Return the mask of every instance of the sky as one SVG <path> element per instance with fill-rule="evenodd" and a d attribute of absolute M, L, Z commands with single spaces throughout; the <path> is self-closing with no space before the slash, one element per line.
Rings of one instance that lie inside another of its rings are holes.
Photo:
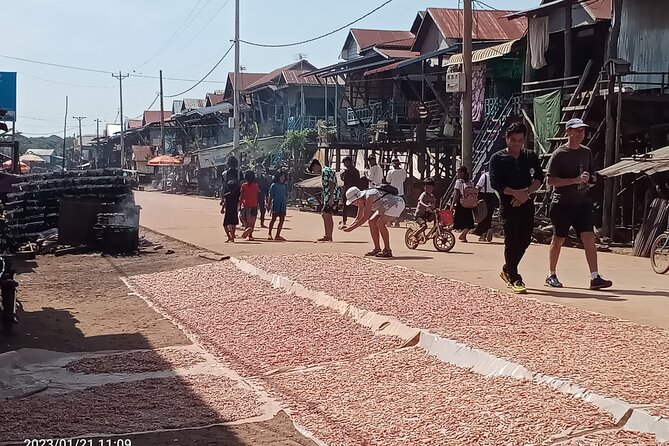
<path fill-rule="evenodd" d="M 234 35 L 234 0 L 119 0 L 106 2 L 99 0 L 24 0 L 3 5 L 3 26 L 4 42 L 0 49 L 0 71 L 18 71 L 16 130 L 30 136 L 62 135 L 65 115 L 65 96 L 69 97 L 67 136 L 78 134 L 78 123 L 72 116 L 84 116 L 82 134 L 96 134 L 96 118 L 101 120 L 100 128 L 119 119 L 119 81 L 111 76 L 112 71 L 131 75 L 123 81 L 124 114 L 128 119 L 138 118 L 153 103 L 151 109 L 160 110 L 159 101 L 154 101 L 159 91 L 159 80 L 135 76 L 157 76 L 162 68 L 164 77 L 183 80 L 164 80 L 164 95 L 174 95 L 190 88 L 212 68 L 230 46 Z M 362 16 L 381 4 L 384 0 L 337 0 L 330 2 L 315 0 L 240 0 L 240 39 L 253 42 L 275 44 L 302 41 L 336 29 Z M 346 29 L 331 36 L 307 44 L 285 48 L 259 48 L 241 44 L 240 64 L 249 72 L 267 72 L 295 61 L 299 54 L 318 67 L 336 63 L 347 34 Z M 361 28 L 409 30 L 418 10 L 430 7 L 458 8 L 459 0 L 395 0 L 352 27 Z M 184 95 L 165 99 L 164 109 L 171 110 L 173 98 L 204 98 L 207 92 L 224 89 L 227 75 L 234 67 L 234 51 L 228 55 L 204 82 Z M 511 10 L 526 9 L 539 4 L 541 0 L 484 0 L 491 8 Z M 1 56 L 6 56 L 104 71 L 100 73 L 60 68 L 9 59 Z M 476 8 L 487 9 L 479 3 Z"/>

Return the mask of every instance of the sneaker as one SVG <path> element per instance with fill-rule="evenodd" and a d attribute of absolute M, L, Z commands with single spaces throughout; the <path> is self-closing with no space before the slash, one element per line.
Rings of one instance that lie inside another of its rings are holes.
<path fill-rule="evenodd" d="M 391 250 L 387 250 L 385 249 L 376 254 L 376 257 L 383 258 L 391 258 L 393 257 L 392 252 Z"/>
<path fill-rule="evenodd" d="M 526 287 L 524 283 L 521 279 L 519 279 L 510 284 L 510 287 L 513 293 L 520 294 L 525 294 L 527 291 Z"/>
<path fill-rule="evenodd" d="M 591 280 L 590 285 L 590 290 L 598 290 L 611 287 L 614 283 L 612 281 L 603 279 L 601 276 L 597 276 L 596 278 Z"/>
<path fill-rule="evenodd" d="M 500 274 L 501 279 L 506 283 L 506 285 L 510 287 L 511 283 L 511 279 L 508 273 L 504 271 L 503 270 Z"/>
<path fill-rule="evenodd" d="M 545 285 L 553 288 L 562 288 L 563 284 L 559 281 L 556 275 L 551 275 L 545 279 Z"/>
<path fill-rule="evenodd" d="M 366 253 L 365 256 L 369 257 L 373 257 L 378 255 L 381 251 L 381 249 L 376 249 L 376 248 Z"/>

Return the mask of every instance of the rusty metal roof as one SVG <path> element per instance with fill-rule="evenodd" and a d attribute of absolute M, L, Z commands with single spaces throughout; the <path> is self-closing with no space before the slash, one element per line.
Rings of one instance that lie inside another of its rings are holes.
<path fill-rule="evenodd" d="M 374 46 L 392 48 L 403 48 L 407 49 L 411 48 L 415 39 L 414 34 L 409 31 L 386 30 L 366 29 L 354 29 L 356 28 L 350 30 L 350 32 L 358 44 L 360 51 Z"/>
<path fill-rule="evenodd" d="M 129 119 L 127 122 L 127 128 L 129 129 L 133 129 L 142 127 L 143 123 L 142 125 L 143 120 L 141 119 Z"/>
<path fill-rule="evenodd" d="M 225 101 L 223 94 L 217 94 L 207 93 L 206 98 L 206 106 L 212 106 L 217 105 Z"/>
<path fill-rule="evenodd" d="M 473 29 L 472 37 L 476 40 L 496 40 L 505 41 L 518 39 L 523 36 L 527 28 L 527 23 L 524 18 L 513 20 L 509 20 L 504 17 L 515 11 L 487 10 L 473 10 Z M 462 29 L 463 13 L 461 9 L 441 8 L 428 8 L 427 12 L 438 28 L 443 37 L 448 38 L 462 38 Z"/>
<path fill-rule="evenodd" d="M 316 67 L 305 60 L 301 60 L 280 68 L 279 68 L 260 78 L 247 87 L 245 90 L 252 90 L 264 86 L 277 83 L 281 74 L 285 71 L 296 71 L 302 72 L 316 70 Z"/>
<path fill-rule="evenodd" d="M 247 89 L 251 85 L 258 80 L 267 75 L 267 73 L 254 73 L 240 72 L 239 74 L 241 86 L 240 90 L 243 91 Z M 234 87 L 234 72 L 229 72 L 228 75 L 228 80 L 233 89 Z"/>
<path fill-rule="evenodd" d="M 609 167 L 603 169 L 598 172 L 601 175 L 607 177 L 615 177 L 631 173 L 645 173 L 649 175 L 662 172 L 669 171 L 669 146 L 641 155 L 634 156 L 631 159 L 623 160 Z"/>
<path fill-rule="evenodd" d="M 582 3 L 583 8 L 596 20 L 611 20 L 612 16 L 612 0 L 590 0 L 590 1 Z"/>
<path fill-rule="evenodd" d="M 160 117 L 161 113 L 160 111 L 154 111 L 148 110 L 144 111 L 142 125 L 143 126 L 154 123 L 160 123 L 161 119 Z M 172 113 L 165 111 L 163 114 L 163 121 L 170 121 Z"/>

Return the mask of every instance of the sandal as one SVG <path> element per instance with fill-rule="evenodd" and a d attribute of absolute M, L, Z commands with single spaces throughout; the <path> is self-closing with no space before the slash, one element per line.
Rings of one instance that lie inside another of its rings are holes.
<path fill-rule="evenodd" d="M 376 254 L 376 257 L 383 258 L 392 258 L 393 256 L 392 252 L 393 251 L 384 249 L 380 252 Z"/>
<path fill-rule="evenodd" d="M 286 241 L 286 239 L 281 236 L 276 236 L 274 240 L 277 241 Z"/>
<path fill-rule="evenodd" d="M 376 256 L 380 253 L 382 252 L 381 249 L 374 248 L 374 249 L 366 253 L 365 256 L 371 257 Z"/>
<path fill-rule="evenodd" d="M 318 238 L 317 241 L 318 242 L 331 242 L 332 240 L 332 238 L 323 236 L 325 237 Z"/>

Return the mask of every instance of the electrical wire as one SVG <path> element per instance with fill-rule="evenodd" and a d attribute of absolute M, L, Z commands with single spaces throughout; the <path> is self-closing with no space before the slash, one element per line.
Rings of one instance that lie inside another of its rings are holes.
<path fill-rule="evenodd" d="M 197 32 L 182 46 L 174 53 L 162 62 L 163 64 L 171 60 L 174 56 L 178 54 L 186 47 L 196 38 L 200 35 L 203 30 L 212 22 L 225 7 L 229 4 L 230 0 L 226 0 L 220 7 L 203 26 L 199 28 Z"/>
<path fill-rule="evenodd" d="M 172 98 L 180 96 L 192 90 L 202 83 L 221 63 L 227 56 L 234 47 L 234 43 L 233 43 L 214 66 L 209 71 L 202 79 L 189 88 L 177 94 L 171 95 L 163 95 L 167 98 Z"/>
<path fill-rule="evenodd" d="M 203 0 L 198 0 L 197 2 L 190 11 L 181 23 L 176 27 L 174 31 L 163 45 L 160 47 L 158 51 L 137 67 L 134 69 L 138 69 L 144 66 L 148 63 L 156 58 L 172 41 L 182 29 L 182 28 Z"/>
<path fill-rule="evenodd" d="M 4 55 L 0 55 L 0 58 L 2 58 L 19 61 L 37 64 L 55 67 L 90 72 L 105 74 L 115 74 L 112 72 L 103 70 L 88 68 L 66 65 L 53 63 L 34 60 L 17 57 Z"/>
<path fill-rule="evenodd" d="M 383 3 L 364 15 L 353 21 L 334 30 L 316 37 L 296 42 L 284 44 L 262 44 L 239 39 L 240 42 L 251 46 L 267 48 L 282 48 L 301 45 L 325 38 L 351 26 L 352 25 L 366 18 L 384 7 L 394 0 L 388 0 Z"/>

